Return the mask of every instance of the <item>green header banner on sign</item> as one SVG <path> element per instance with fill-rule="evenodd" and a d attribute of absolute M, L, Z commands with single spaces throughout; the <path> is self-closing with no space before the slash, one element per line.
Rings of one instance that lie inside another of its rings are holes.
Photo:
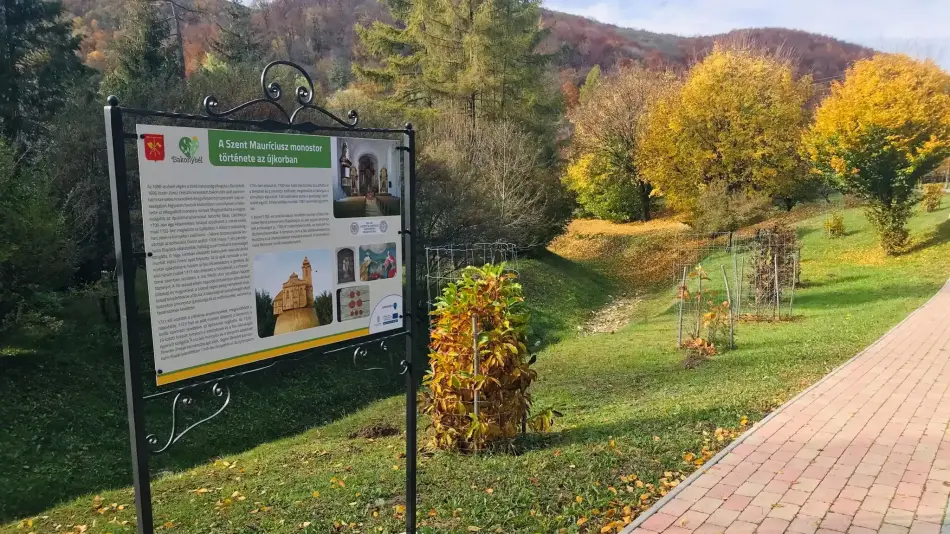
<path fill-rule="evenodd" d="M 208 130 L 210 164 L 217 166 L 274 167 L 315 168 L 331 168 L 330 137 L 221 130 Z"/>

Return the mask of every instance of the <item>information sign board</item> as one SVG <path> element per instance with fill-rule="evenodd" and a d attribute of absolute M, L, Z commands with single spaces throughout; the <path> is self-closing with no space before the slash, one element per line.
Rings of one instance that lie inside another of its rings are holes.
<path fill-rule="evenodd" d="M 137 125 L 141 193 L 152 333 L 157 384 L 162 385 L 295 352 L 403 327 L 403 255 L 400 228 L 404 167 L 398 141 L 391 140 L 141 125 Z"/>

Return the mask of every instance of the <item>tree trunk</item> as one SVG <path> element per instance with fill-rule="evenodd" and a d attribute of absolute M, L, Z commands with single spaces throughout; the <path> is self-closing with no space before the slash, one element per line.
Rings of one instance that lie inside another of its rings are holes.
<path fill-rule="evenodd" d="M 3 65 L 3 75 L 6 79 L 0 86 L 0 112 L 8 114 L 5 131 L 1 132 L 15 147 L 22 123 L 19 105 L 19 87 L 16 77 L 16 39 L 13 33 L 18 30 L 12 27 L 11 19 L 16 19 L 15 6 L 16 2 L 12 0 L 4 0 L 2 24 L 5 31 L 2 37 L 6 42 L 2 44 L 7 48 L 6 55 L 7 64 Z"/>
<path fill-rule="evenodd" d="M 175 24 L 176 38 L 178 42 L 179 68 L 179 76 L 183 81 L 186 77 L 186 71 L 183 38 L 181 31 L 181 23 L 177 9 L 177 5 L 171 1 L 172 13 Z"/>
<path fill-rule="evenodd" d="M 640 182 L 639 186 L 642 204 L 641 219 L 644 223 L 651 220 L 651 200 L 650 195 L 652 191 L 652 186 L 645 182 Z"/>

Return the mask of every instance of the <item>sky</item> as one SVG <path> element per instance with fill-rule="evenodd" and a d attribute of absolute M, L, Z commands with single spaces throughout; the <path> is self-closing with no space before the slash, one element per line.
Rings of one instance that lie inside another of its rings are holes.
<path fill-rule="evenodd" d="M 335 273 L 332 252 L 328 250 L 310 250 L 308 251 L 291 251 L 259 255 L 255 257 L 254 264 L 255 290 L 265 289 L 273 298 L 279 292 L 292 273 L 296 273 L 301 278 L 303 257 L 307 257 L 311 264 L 315 297 L 326 291 L 332 292 Z"/>
<path fill-rule="evenodd" d="M 734 29 L 753 27 L 783 27 L 824 34 L 884 51 L 906 53 L 920 57 L 929 57 L 950 70 L 950 0 L 542 0 L 545 7 L 625 27 L 689 36 L 724 33 Z"/>

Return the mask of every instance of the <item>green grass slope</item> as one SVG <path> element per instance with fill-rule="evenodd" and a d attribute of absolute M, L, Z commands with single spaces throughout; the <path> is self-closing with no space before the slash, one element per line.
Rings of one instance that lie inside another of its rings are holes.
<path fill-rule="evenodd" d="M 534 390 L 536 408 L 554 407 L 564 413 L 552 433 L 519 439 L 514 451 L 468 456 L 439 452 L 424 454 L 419 465 L 421 531 L 427 532 L 541 532 L 600 532 L 600 527 L 623 516 L 625 506 L 637 505 L 646 490 L 630 482 L 629 474 L 655 484 L 668 471 L 690 471 L 681 458 L 686 451 L 696 452 L 704 445 L 704 432 L 737 427 L 741 416 L 758 419 L 873 341 L 935 293 L 950 276 L 950 208 L 913 217 L 914 248 L 902 257 L 886 258 L 859 209 L 844 212 L 848 235 L 831 241 L 822 232 L 823 215 L 804 220 L 798 226 L 802 244 L 802 286 L 795 299 L 797 322 L 741 324 L 736 331 L 737 347 L 692 370 L 685 370 L 676 349 L 673 289 L 645 283 L 644 309 L 653 310 L 612 334 L 578 336 L 576 326 L 614 295 L 634 287 L 638 266 L 621 249 L 615 266 L 584 252 L 570 259 L 550 254 L 520 264 L 541 345 L 537 366 L 540 378 Z M 193 451 L 165 461 L 168 470 L 153 483 L 157 524 L 178 532 L 401 532 L 404 436 L 354 437 L 356 431 L 383 424 L 401 428 L 403 403 L 395 383 L 352 382 L 347 373 L 332 373 L 337 362 L 322 362 L 306 374 L 292 373 L 246 387 L 247 401 L 221 420 L 195 430 L 178 448 Z M 132 490 L 119 486 L 127 466 L 126 450 L 118 385 L 110 373 L 101 390 L 85 393 L 103 398 L 88 419 L 77 413 L 75 422 L 57 412 L 68 408 L 31 393 L 26 402 L 3 386 L 1 402 L 18 407 L 16 427 L 31 424 L 26 414 L 52 412 L 57 425 L 42 439 L 64 441 L 57 448 L 75 464 L 34 453 L 32 438 L 45 430 L 39 423 L 0 440 L 2 479 L 16 482 L 0 495 L 9 522 L 0 532 L 133 532 Z M 652 250 L 654 237 L 602 236 L 605 247 Z M 64 501 L 42 512 L 33 507 L 28 488 L 63 485 L 77 477 L 84 480 L 65 491 L 40 491 L 44 502 Z M 46 369 L 45 381 L 70 371 L 67 365 Z M 70 357 L 94 358 L 79 345 Z M 297 434 L 278 440 L 279 426 Z M 101 471 L 95 476 L 76 472 L 90 467 Z M 216 461 L 209 458 L 217 448 L 226 455 Z M 106 418 L 101 424 L 88 424 L 97 417 Z"/>

